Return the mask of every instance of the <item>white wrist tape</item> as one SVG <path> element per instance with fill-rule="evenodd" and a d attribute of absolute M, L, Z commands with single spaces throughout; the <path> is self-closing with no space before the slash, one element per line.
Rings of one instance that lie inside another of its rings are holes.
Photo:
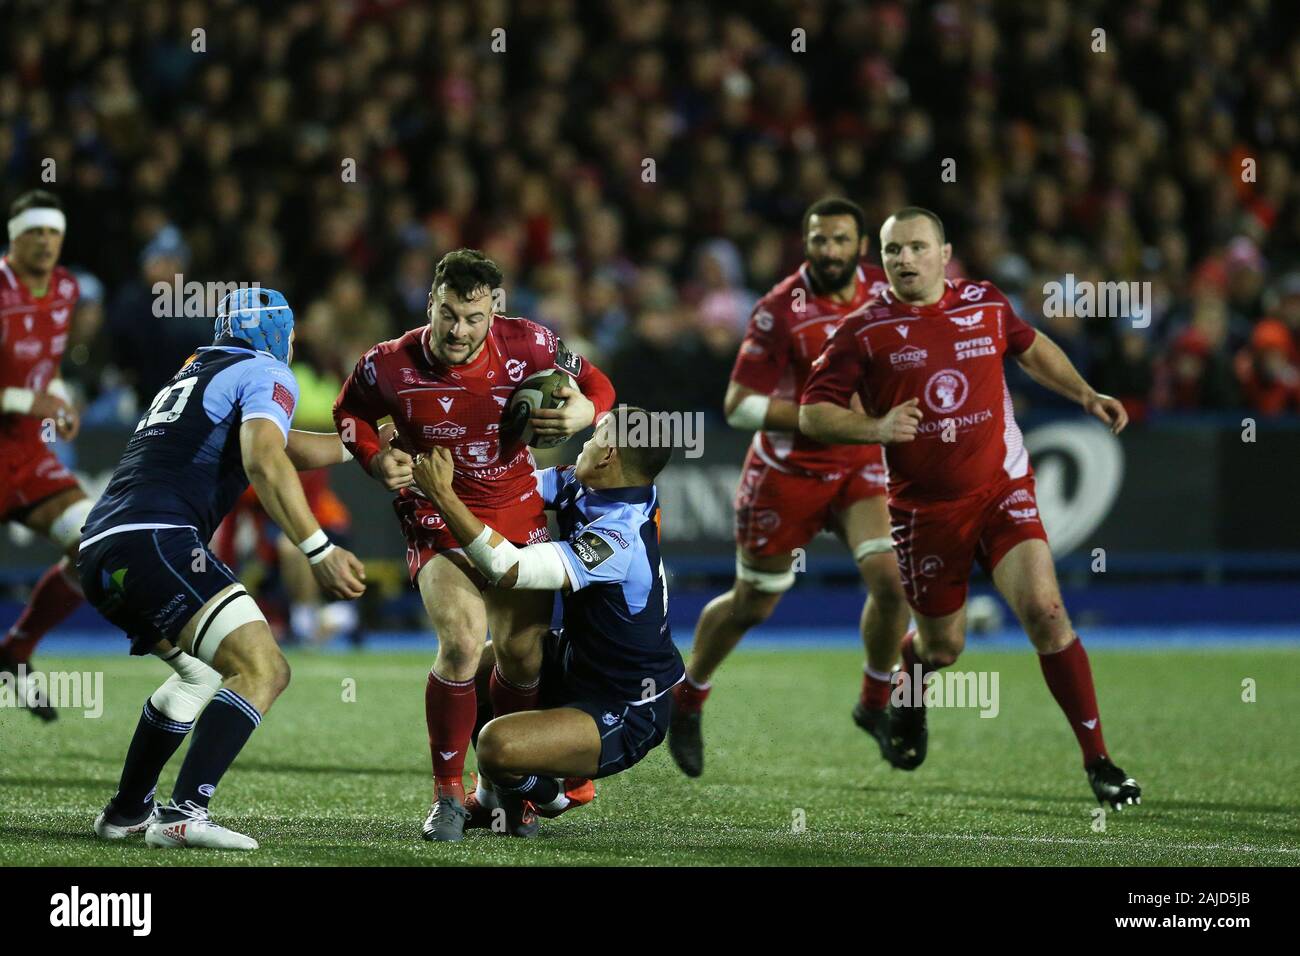
<path fill-rule="evenodd" d="M 757 431 L 763 428 L 771 401 L 770 396 L 758 395 L 749 395 L 742 399 L 735 409 L 727 417 L 727 421 L 730 426 L 737 429 L 751 431 Z"/>
<path fill-rule="evenodd" d="M 35 392 L 29 389 L 17 388 L 4 388 L 0 394 L 0 409 L 3 413 L 24 414 L 29 414 L 35 399 Z"/>
<path fill-rule="evenodd" d="M 341 447 L 341 454 L 340 463 L 344 463 L 353 460 L 354 456 L 345 444 L 340 443 Z"/>
<path fill-rule="evenodd" d="M 46 207 L 37 207 L 28 209 L 8 220 L 8 236 L 11 243 L 26 230 L 41 227 L 51 227 L 62 233 L 66 233 L 66 218 L 64 213 L 57 209 Z"/>
<path fill-rule="evenodd" d="M 335 547 L 330 541 L 323 529 L 319 530 L 298 544 L 298 548 L 308 557 L 310 564 L 315 565 L 324 560 Z"/>
<path fill-rule="evenodd" d="M 568 581 L 563 560 L 552 543 L 547 543 L 518 548 L 508 541 L 503 540 L 494 547 L 488 544 L 493 529 L 485 527 L 484 531 L 465 548 L 465 553 L 486 578 L 496 585 L 514 567 L 518 567 L 514 589 L 558 590 Z"/>
<path fill-rule="evenodd" d="M 46 388 L 46 393 L 71 405 L 72 401 L 71 396 L 64 381 L 59 378 L 55 378 L 50 382 Z"/>

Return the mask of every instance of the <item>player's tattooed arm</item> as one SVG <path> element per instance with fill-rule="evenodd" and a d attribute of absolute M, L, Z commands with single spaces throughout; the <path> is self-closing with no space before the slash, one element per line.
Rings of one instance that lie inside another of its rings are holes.
<path fill-rule="evenodd" d="M 1100 394 L 1088 384 L 1058 345 L 1040 331 L 1029 346 L 1014 357 L 1029 376 L 1038 383 L 1078 403 L 1090 414 L 1102 421 L 1114 434 L 1118 434 L 1128 424 L 1128 414 L 1121 402 L 1111 396 Z"/>
<path fill-rule="evenodd" d="M 337 433 L 319 433 L 291 429 L 285 451 L 297 471 L 304 471 L 327 467 L 351 460 L 353 456 L 348 450 Z"/>

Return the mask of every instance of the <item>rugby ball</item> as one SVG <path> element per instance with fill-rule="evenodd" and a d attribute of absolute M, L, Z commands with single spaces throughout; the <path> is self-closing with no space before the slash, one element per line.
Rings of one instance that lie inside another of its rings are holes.
<path fill-rule="evenodd" d="M 558 436 L 537 437 L 528 420 L 535 409 L 558 409 L 564 406 L 565 400 L 554 397 L 554 391 L 563 386 L 577 391 L 578 385 L 571 375 L 557 368 L 534 372 L 522 381 L 509 400 L 500 430 L 508 443 L 523 442 L 534 448 L 554 448 L 568 440 Z"/>

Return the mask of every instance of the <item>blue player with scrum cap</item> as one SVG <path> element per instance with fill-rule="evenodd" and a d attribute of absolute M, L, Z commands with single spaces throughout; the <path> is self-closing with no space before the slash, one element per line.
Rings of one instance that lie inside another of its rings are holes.
<path fill-rule="evenodd" d="M 256 602 L 207 545 L 213 532 L 251 481 L 266 512 L 307 555 L 321 589 L 338 598 L 357 598 L 364 590 L 364 568 L 352 554 L 331 544 L 311 513 L 296 472 L 339 463 L 350 457 L 337 434 L 316 434 L 290 429 L 299 389 L 289 366 L 293 349 L 293 313 L 282 293 L 254 287 L 232 291 L 219 305 L 213 345 L 198 349 L 157 395 L 142 416 L 104 494 L 89 515 L 82 533 L 78 570 L 88 601 L 130 637 L 132 654 L 157 654 L 177 672 L 145 702 L 116 793 L 94 824 L 96 836 L 118 840 L 141 832 L 152 846 L 255 849 L 258 841 L 212 823 L 207 808 L 220 780 L 289 680 L 289 669 Z M 194 735 L 168 804 L 156 807 L 153 796 L 162 769 L 192 728 Z"/>
<path fill-rule="evenodd" d="M 614 408 L 598 425 L 574 465 L 536 472 L 537 486 L 546 508 L 555 512 L 561 535 L 554 541 L 518 548 L 472 514 L 451 488 L 455 465 L 445 448 L 417 458 L 412 473 L 478 571 L 497 587 L 562 591 L 563 628 L 551 631 L 544 641 L 539 692 L 542 709 L 506 714 L 487 723 L 476 738 L 479 787 L 460 812 L 468 815 L 466 826 L 492 826 L 493 811 L 503 809 L 506 833 L 528 837 L 538 832 L 537 813 L 550 818 L 595 796 L 591 780 L 628 770 L 665 739 L 672 705 L 671 690 L 686 673 L 667 620 L 667 589 L 659 547 L 659 505 L 654 480 L 670 459 L 671 447 L 643 447 L 624 440 L 641 432 L 628 426 L 630 417 L 650 415 L 645 410 L 624 405 Z M 493 651 L 489 642 L 479 666 L 480 681 L 492 671 Z"/>

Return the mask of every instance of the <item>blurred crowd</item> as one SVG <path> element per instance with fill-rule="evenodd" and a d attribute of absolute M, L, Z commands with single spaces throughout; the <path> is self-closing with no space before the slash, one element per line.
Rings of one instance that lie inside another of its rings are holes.
<path fill-rule="evenodd" d="M 753 301 L 800 262 L 800 213 L 828 193 L 860 201 L 875 222 L 907 203 L 933 207 L 945 220 L 960 274 L 997 281 L 1030 321 L 1053 335 L 1099 388 L 1121 397 L 1134 413 L 1249 409 L 1265 414 L 1300 412 L 1300 43 L 1282 3 L 1136 0 L 775 1 L 734 5 L 670 0 L 442 0 L 87 2 L 13 0 L 0 6 L 0 199 L 38 185 L 58 192 L 70 219 L 63 260 L 82 276 L 84 300 L 65 371 L 105 415 L 130 418 L 212 328 L 206 316 L 155 318 L 156 282 L 256 282 L 285 291 L 299 316 L 300 365 L 323 403 L 367 346 L 420 324 L 436 258 L 459 245 L 484 248 L 507 272 L 507 312 L 544 322 L 611 373 L 623 399 L 654 407 L 717 409 Z M 1069 274 L 1077 281 L 1150 283 L 1151 300 L 1140 314 L 1087 319 L 1044 315 L 1044 286 Z M 1058 400 L 1023 379 L 1014 384 L 1022 408 L 1049 407 Z M 57 180 L 42 181 L 43 160 L 54 159 Z"/>

